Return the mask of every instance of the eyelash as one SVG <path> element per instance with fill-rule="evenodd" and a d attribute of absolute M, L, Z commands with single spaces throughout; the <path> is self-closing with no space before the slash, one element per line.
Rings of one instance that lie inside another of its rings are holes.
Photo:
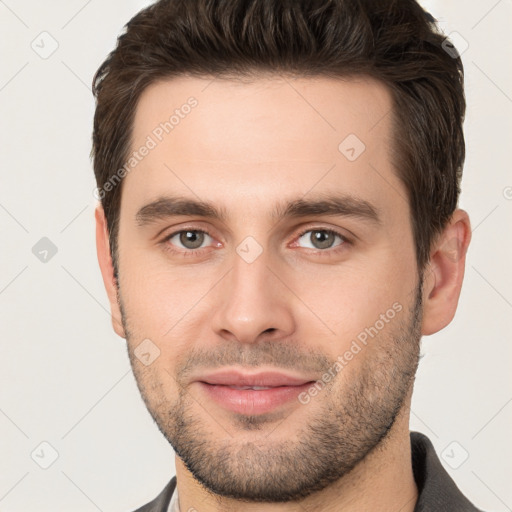
<path fill-rule="evenodd" d="M 335 235 L 341 238 L 343 242 L 333 248 L 323 249 L 325 250 L 319 249 L 315 251 L 315 254 L 319 254 L 327 256 L 335 254 L 340 250 L 344 249 L 344 246 L 352 244 L 352 242 L 343 234 L 333 229 L 318 227 L 309 227 L 298 234 L 296 238 L 299 239 L 307 233 L 310 232 L 323 232 Z M 177 250 L 172 248 L 167 242 L 176 235 L 185 232 L 203 233 L 213 238 L 213 236 L 208 232 L 202 229 L 184 228 L 167 235 L 161 242 L 164 246 L 165 250 L 173 254 L 181 255 L 184 257 L 190 257 L 197 256 L 204 248 L 189 250 Z"/>

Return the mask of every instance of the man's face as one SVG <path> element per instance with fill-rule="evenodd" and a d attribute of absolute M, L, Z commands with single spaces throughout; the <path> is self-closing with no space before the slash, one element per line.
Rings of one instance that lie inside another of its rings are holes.
<path fill-rule="evenodd" d="M 251 83 L 182 77 L 152 85 L 141 96 L 134 121 L 132 151 L 148 143 L 148 135 L 157 143 L 124 179 L 119 224 L 119 297 L 131 364 L 146 405 L 161 430 L 193 476 L 216 494 L 255 501 L 286 501 L 306 496 L 345 475 L 383 439 L 409 396 L 418 358 L 421 317 L 420 286 L 406 192 L 390 162 L 391 98 L 385 86 L 362 78 L 349 80 L 261 78 Z M 299 388 L 285 387 L 288 398 L 272 401 L 273 390 L 236 390 L 204 383 L 209 376 L 226 368 L 248 374 L 277 371 L 307 383 Z M 165 215 L 146 205 L 170 196 L 183 200 L 207 202 L 224 215 L 222 219 L 190 211 Z M 178 109 L 180 114 L 168 134 L 156 128 Z M 314 208 L 305 204 L 333 199 L 328 210 L 325 202 Z M 182 108 L 192 96 L 198 103 L 192 108 Z"/>

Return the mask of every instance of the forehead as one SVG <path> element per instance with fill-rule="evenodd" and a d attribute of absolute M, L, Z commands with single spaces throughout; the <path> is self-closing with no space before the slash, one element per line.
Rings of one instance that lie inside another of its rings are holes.
<path fill-rule="evenodd" d="M 166 137 L 168 145 L 180 146 L 181 151 L 194 154 L 200 151 L 201 156 L 212 160 L 237 158 L 242 145 L 244 149 L 244 161 L 259 161 L 280 158 L 289 150 L 298 158 L 307 160 L 313 149 L 318 153 L 319 143 L 331 153 L 333 139 L 341 139 L 350 132 L 362 139 L 369 139 L 371 130 L 379 126 L 374 135 L 385 135 L 390 125 L 381 118 L 391 111 L 391 97 L 387 88 L 381 83 L 366 77 L 335 79 L 323 77 L 311 78 L 296 78 L 277 76 L 248 80 L 180 77 L 151 84 L 141 95 L 136 110 L 133 141 L 135 145 L 165 122 L 171 120 L 172 137 Z M 196 107 L 188 108 L 191 98 L 195 99 Z M 296 146 L 297 138 L 302 141 L 302 148 Z M 197 135 L 193 138 L 189 137 L 191 130 Z M 232 143 L 226 146 L 226 139 Z"/>
<path fill-rule="evenodd" d="M 134 117 L 131 151 L 141 153 L 140 148 L 148 147 L 125 178 L 123 196 L 133 194 L 133 198 L 153 199 L 168 192 L 197 196 L 215 201 L 232 198 L 235 190 L 238 198 L 245 197 L 261 208 L 263 201 L 272 201 L 272 195 L 294 197 L 303 195 L 314 188 L 317 193 L 342 188 L 344 192 L 373 197 L 380 203 L 387 193 L 395 202 L 397 191 L 404 188 L 392 168 L 390 157 L 392 99 L 389 90 L 382 84 L 366 77 L 353 77 L 344 79 L 268 76 L 248 81 L 207 78 L 180 77 L 157 82 L 149 86 L 140 97 Z"/>

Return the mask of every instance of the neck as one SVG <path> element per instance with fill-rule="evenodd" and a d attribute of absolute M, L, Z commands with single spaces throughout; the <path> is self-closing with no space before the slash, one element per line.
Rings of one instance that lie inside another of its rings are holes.
<path fill-rule="evenodd" d="M 176 473 L 180 512 L 194 511 L 207 512 L 237 512 L 243 507 L 244 512 L 304 512 L 304 510 L 315 510 L 315 512 L 358 512 L 365 510 L 376 512 L 395 510 L 402 512 L 413 512 L 417 501 L 418 493 L 412 470 L 409 427 L 409 416 L 411 393 L 408 398 L 387 437 L 366 456 L 352 471 L 336 482 L 321 491 L 315 493 L 300 502 L 276 503 L 247 503 L 215 495 L 201 485 L 188 470 L 179 457 L 176 456 Z"/>

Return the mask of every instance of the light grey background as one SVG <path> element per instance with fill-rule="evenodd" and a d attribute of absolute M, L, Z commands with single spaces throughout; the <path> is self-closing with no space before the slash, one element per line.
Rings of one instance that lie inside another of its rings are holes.
<path fill-rule="evenodd" d="M 0 283 L 0 511 L 130 511 L 154 497 L 174 473 L 174 454 L 145 409 L 129 367 L 124 341 L 112 332 L 108 304 L 96 259 L 93 214 L 96 201 L 92 194 L 95 184 L 89 156 L 94 104 L 90 86 L 94 72 L 113 46 L 123 26 L 147 1 L 58 0 L 46 1 L 0 0 L 1 64 L 0 68 L 1 170 L 0 207 L 1 244 Z M 411 428 L 427 434 L 459 487 L 476 505 L 489 511 L 512 511 L 512 446 L 511 322 L 512 314 L 512 176 L 509 168 L 512 120 L 512 71 L 509 63 L 512 46 L 512 0 L 434 0 L 422 2 L 440 21 L 445 33 L 458 32 L 456 43 L 468 43 L 464 56 L 468 113 L 465 126 L 467 155 L 460 206 L 468 210 L 474 227 L 458 314 L 450 326 L 434 336 L 425 337 L 412 407 Z M 31 251 L 42 237 L 50 238 L 58 252 L 44 264 Z M 47 470 L 40 467 L 51 462 L 54 449 L 59 456 Z"/>

